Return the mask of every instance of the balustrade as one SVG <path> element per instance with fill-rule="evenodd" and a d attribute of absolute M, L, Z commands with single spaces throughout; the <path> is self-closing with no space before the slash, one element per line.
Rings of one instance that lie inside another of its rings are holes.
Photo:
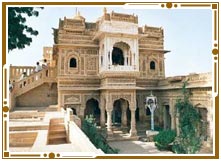
<path fill-rule="evenodd" d="M 25 92 L 34 88 L 39 85 L 43 84 L 45 82 L 55 82 L 56 77 L 57 73 L 56 72 L 56 68 L 47 68 L 35 73 L 34 73 L 26 77 L 21 80 L 14 82 L 13 87 L 14 87 L 13 91 L 16 96 L 17 96 Z"/>
<path fill-rule="evenodd" d="M 23 72 L 26 72 L 27 76 L 32 75 L 30 74 L 34 73 L 35 67 L 33 66 L 10 66 L 10 80 L 15 81 L 19 79 Z"/>

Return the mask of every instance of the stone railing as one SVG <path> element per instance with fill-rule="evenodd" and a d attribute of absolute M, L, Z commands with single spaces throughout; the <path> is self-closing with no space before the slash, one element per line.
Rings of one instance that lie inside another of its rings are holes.
<path fill-rule="evenodd" d="M 21 76 L 23 72 L 26 72 L 27 76 L 32 75 L 30 74 L 34 73 L 35 67 L 33 66 L 10 66 L 10 78 L 8 78 L 12 81 L 11 82 L 18 80 Z"/>
<path fill-rule="evenodd" d="M 122 71 L 136 71 L 133 66 L 129 66 L 115 65 L 111 65 L 113 66 L 109 66 L 108 69 L 105 69 L 105 67 L 101 67 L 100 71 L 102 72 L 103 71 L 119 71 L 117 72 Z"/>
<path fill-rule="evenodd" d="M 83 152 L 93 152 L 96 154 L 104 154 L 102 150 L 101 149 L 97 149 L 91 142 L 89 139 L 83 132 L 80 128 L 81 126 L 81 119 L 75 115 L 73 115 L 73 112 L 71 108 L 66 108 L 66 110 L 62 109 L 62 111 L 64 114 L 64 119 L 66 131 L 67 136 L 67 140 L 70 144 L 71 143 L 80 148 L 79 150 Z"/>
<path fill-rule="evenodd" d="M 56 82 L 56 77 L 57 75 L 56 68 L 46 68 L 48 69 L 44 69 L 39 72 L 35 73 L 32 74 L 27 77 L 22 79 L 23 80 L 19 80 L 13 84 L 13 89 L 12 91 L 16 97 L 38 86 L 46 82 L 53 83 L 51 82 Z"/>

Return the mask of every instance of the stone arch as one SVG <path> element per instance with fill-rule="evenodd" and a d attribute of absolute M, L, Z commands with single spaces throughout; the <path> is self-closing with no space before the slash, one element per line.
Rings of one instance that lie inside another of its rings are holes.
<path fill-rule="evenodd" d="M 127 111 L 129 107 L 129 102 L 125 99 L 121 98 L 119 99 L 115 99 L 113 102 L 112 120 L 113 123 L 117 125 L 121 125 L 122 124 L 124 126 L 128 125 L 127 124 L 127 120 L 128 116 L 127 115 Z"/>
<path fill-rule="evenodd" d="M 130 46 L 125 42 L 121 41 L 119 42 L 115 42 L 113 46 L 112 52 L 111 56 L 112 54 L 112 64 L 115 65 L 131 65 L 132 53 L 131 55 Z"/>
<path fill-rule="evenodd" d="M 78 54 L 71 52 L 70 54 L 69 52 L 65 58 L 65 62 L 64 64 L 65 68 L 65 72 L 69 74 L 73 74 L 72 73 L 74 74 L 79 72 L 80 68 L 80 62 L 81 64 L 80 59 L 78 55 Z M 72 65 L 70 64 L 72 59 L 75 59 L 76 61 L 76 67 L 69 67 Z"/>
<path fill-rule="evenodd" d="M 86 105 L 84 111 L 84 117 L 91 115 L 93 115 L 95 118 L 96 123 L 99 125 L 100 123 L 100 116 L 101 112 L 99 107 L 99 103 L 96 99 L 92 98 L 90 100 L 89 98 L 86 102 Z"/>
<path fill-rule="evenodd" d="M 87 97 L 85 98 L 85 102 L 86 102 L 91 99 L 93 99 L 97 101 L 99 103 L 100 103 L 100 99 L 98 97 L 94 96 L 89 96 L 91 97 Z"/>
<path fill-rule="evenodd" d="M 155 70 L 156 69 L 156 65 L 155 61 L 151 60 L 153 61 L 150 61 L 150 68 L 151 70 Z"/>
<path fill-rule="evenodd" d="M 77 64 L 78 66 L 77 61 L 75 57 L 72 57 L 69 62 L 69 67 L 72 68 L 77 68 Z"/>
<path fill-rule="evenodd" d="M 148 68 L 148 71 L 152 71 L 153 72 L 158 70 L 158 61 L 156 57 L 152 56 L 151 55 L 148 59 L 147 65 L 148 64 L 146 67 Z M 154 69 L 150 68 L 152 67 L 152 64 L 154 64 Z"/>

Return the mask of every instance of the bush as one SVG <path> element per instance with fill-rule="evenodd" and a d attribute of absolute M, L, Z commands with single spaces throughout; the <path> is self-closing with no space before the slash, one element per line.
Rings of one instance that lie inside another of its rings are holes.
<path fill-rule="evenodd" d="M 91 114 L 88 118 L 88 115 L 83 122 L 82 128 L 83 132 L 87 135 L 90 140 L 94 145 L 96 148 L 100 149 L 105 153 L 110 154 L 114 154 L 118 153 L 118 150 L 116 149 L 111 148 L 108 144 L 105 138 L 98 132 L 96 126 L 95 119 Z"/>
<path fill-rule="evenodd" d="M 166 130 L 164 131 L 160 131 L 158 135 L 154 136 L 154 138 L 155 146 L 160 150 L 171 150 L 171 143 L 175 140 L 176 134 L 177 133 L 173 130 Z"/>
<path fill-rule="evenodd" d="M 175 153 L 189 154 L 193 154 L 197 152 L 200 149 L 201 145 L 201 139 L 198 135 L 197 127 L 199 127 L 200 123 L 200 115 L 196 108 L 193 105 L 189 100 L 189 96 L 190 96 L 189 92 L 186 88 L 187 82 L 184 82 L 182 90 L 183 94 L 183 99 L 178 99 L 176 104 L 177 112 L 179 120 L 179 128 L 180 132 L 179 136 L 177 136 L 173 146 L 172 148 Z"/>

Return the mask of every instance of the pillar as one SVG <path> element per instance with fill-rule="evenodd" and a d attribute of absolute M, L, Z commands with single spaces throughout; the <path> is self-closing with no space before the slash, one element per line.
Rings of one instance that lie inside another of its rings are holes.
<path fill-rule="evenodd" d="M 137 136 L 136 126 L 135 113 L 135 109 L 131 109 L 131 126 L 130 133 L 130 137 Z"/>
<path fill-rule="evenodd" d="M 105 101 L 103 97 L 101 96 L 99 104 L 100 112 L 101 112 L 100 119 L 100 125 L 101 127 L 105 127 Z"/>
<path fill-rule="evenodd" d="M 123 127 L 127 127 L 127 107 L 125 102 L 123 102 L 122 105 L 121 109 L 122 109 L 121 123 L 122 128 Z"/>
<path fill-rule="evenodd" d="M 122 112 L 122 119 L 121 117 L 122 121 L 121 119 L 122 125 L 122 127 L 127 127 L 127 113 L 125 108 Z"/>
<path fill-rule="evenodd" d="M 83 101 L 80 107 L 79 113 L 79 117 L 82 121 L 84 118 L 84 113 L 86 106 L 84 102 Z"/>
<path fill-rule="evenodd" d="M 103 127 L 105 127 L 105 109 L 103 108 L 101 108 L 100 122 L 100 126 Z"/>
<path fill-rule="evenodd" d="M 107 109 L 107 131 L 108 137 L 112 137 L 113 133 L 112 128 L 112 117 L 111 119 L 112 115 L 112 109 Z"/>

